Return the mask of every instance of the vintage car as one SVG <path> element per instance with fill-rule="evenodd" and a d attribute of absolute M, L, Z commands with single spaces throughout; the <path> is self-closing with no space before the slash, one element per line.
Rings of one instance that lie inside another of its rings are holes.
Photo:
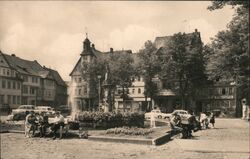
<path fill-rule="evenodd" d="M 185 119 L 189 117 L 191 115 L 187 112 L 189 111 L 183 110 L 175 110 L 171 113 L 166 114 L 167 118 L 169 118 L 170 119 L 173 114 L 176 113 L 183 119 Z"/>
<path fill-rule="evenodd" d="M 145 113 L 145 119 L 151 119 L 151 116 L 154 116 L 154 118 L 162 119 L 166 119 L 167 118 L 167 114 L 161 112 L 161 110 L 157 109 L 152 110 L 151 112 Z"/>
<path fill-rule="evenodd" d="M 39 106 L 35 107 L 35 111 L 34 109 L 35 112 L 41 114 L 39 113 L 44 113 L 48 115 L 53 115 L 55 113 L 54 108 L 53 108 L 49 106 Z"/>
<path fill-rule="evenodd" d="M 23 105 L 19 106 L 17 109 L 13 109 L 12 112 L 13 115 L 20 114 L 27 114 L 31 111 L 34 111 L 35 110 L 35 106 L 33 105 Z"/>

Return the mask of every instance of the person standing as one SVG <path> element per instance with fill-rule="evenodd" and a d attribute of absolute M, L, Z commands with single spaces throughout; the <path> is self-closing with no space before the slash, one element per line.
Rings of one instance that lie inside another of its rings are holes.
<path fill-rule="evenodd" d="M 247 106 L 248 107 L 246 103 L 246 100 L 245 97 L 242 101 L 242 118 L 243 120 L 247 119 L 247 114 L 248 112 L 247 108 L 248 110 Z"/>
<path fill-rule="evenodd" d="M 210 117 L 210 123 L 212 124 L 212 128 L 214 128 L 215 121 L 215 117 L 214 113 L 211 112 Z"/>

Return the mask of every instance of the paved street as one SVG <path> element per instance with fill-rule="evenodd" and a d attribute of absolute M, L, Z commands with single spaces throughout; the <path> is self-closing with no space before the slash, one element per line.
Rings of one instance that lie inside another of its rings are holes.
<path fill-rule="evenodd" d="M 82 158 L 93 159 L 124 159 L 128 158 L 137 159 L 180 159 L 178 158 L 187 159 L 198 159 L 202 158 L 211 159 L 249 159 L 249 122 L 238 119 L 217 119 L 215 124 L 216 128 L 201 131 L 194 133 L 194 138 L 185 140 L 181 139 L 175 139 L 161 146 L 151 146 L 132 144 L 96 142 L 82 139 L 69 139 L 57 140 L 34 138 L 26 138 L 21 134 L 1 134 L 1 159 L 46 159 L 50 158 L 61 159 L 78 159 Z"/>

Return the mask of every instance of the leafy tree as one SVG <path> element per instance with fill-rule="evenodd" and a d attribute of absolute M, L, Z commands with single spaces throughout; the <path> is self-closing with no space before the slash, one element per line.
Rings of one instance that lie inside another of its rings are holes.
<path fill-rule="evenodd" d="M 115 89 L 117 87 L 122 87 L 123 91 L 122 96 L 125 101 L 126 95 L 126 91 L 124 90 L 130 86 L 132 82 L 131 79 L 134 74 L 133 59 L 130 54 L 126 53 L 103 53 L 102 55 L 96 58 L 90 62 L 83 62 L 82 69 L 82 76 L 86 79 L 84 80 L 89 80 L 88 83 L 92 83 L 94 85 L 93 88 L 97 89 L 98 84 L 98 80 L 97 76 L 101 74 L 101 83 L 104 83 L 104 77 L 108 70 L 109 74 L 108 83 L 105 84 L 109 84 L 110 88 L 108 93 L 108 97 L 109 109 L 111 112 L 113 103 L 111 97 L 111 89 Z"/>
<path fill-rule="evenodd" d="M 153 109 L 152 108 L 152 100 L 155 96 L 157 92 L 157 87 L 155 83 L 153 82 L 153 78 L 160 72 L 161 68 L 161 64 L 162 62 L 158 54 L 157 53 L 157 49 L 153 44 L 151 41 L 147 41 L 144 46 L 144 48 L 139 51 L 139 61 L 137 66 L 138 72 L 136 72 L 143 76 L 145 84 L 145 89 L 144 93 L 145 97 L 145 101 L 147 101 L 148 96 L 151 99 L 149 107 L 150 106 L 149 110 Z"/>
<path fill-rule="evenodd" d="M 250 65 L 249 50 L 249 1 L 213 1 L 211 6 L 208 7 L 208 9 L 213 10 L 222 8 L 226 5 L 230 5 L 235 8 L 235 14 L 231 21 L 228 25 L 226 30 L 218 32 L 216 36 L 213 40 L 211 44 L 207 46 L 209 51 L 209 55 L 207 68 L 209 75 L 210 79 L 214 79 L 219 77 L 228 79 L 229 78 L 234 78 L 234 79 L 238 85 L 239 90 L 239 99 L 245 97 L 250 98 L 249 94 L 250 90 L 249 85 L 250 80 L 249 77 L 250 70 L 249 63 Z"/>
<path fill-rule="evenodd" d="M 192 97 L 195 101 L 195 98 L 198 94 L 199 91 L 202 87 L 206 81 L 205 68 L 205 63 L 204 58 L 202 52 L 202 43 L 199 36 L 197 38 L 197 34 L 193 34 L 193 36 L 188 35 L 179 33 L 173 35 L 168 45 L 166 54 L 169 56 L 165 56 L 164 64 L 162 66 L 162 71 L 161 75 L 168 80 L 177 83 L 174 89 L 178 92 L 181 98 L 181 104 L 183 109 L 186 109 L 186 105 L 188 97 Z"/>

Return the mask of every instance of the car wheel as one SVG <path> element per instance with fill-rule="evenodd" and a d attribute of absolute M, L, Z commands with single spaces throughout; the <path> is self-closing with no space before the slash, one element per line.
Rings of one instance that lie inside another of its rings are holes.
<path fill-rule="evenodd" d="M 157 117 L 160 119 L 162 119 L 162 116 L 160 115 Z"/>

